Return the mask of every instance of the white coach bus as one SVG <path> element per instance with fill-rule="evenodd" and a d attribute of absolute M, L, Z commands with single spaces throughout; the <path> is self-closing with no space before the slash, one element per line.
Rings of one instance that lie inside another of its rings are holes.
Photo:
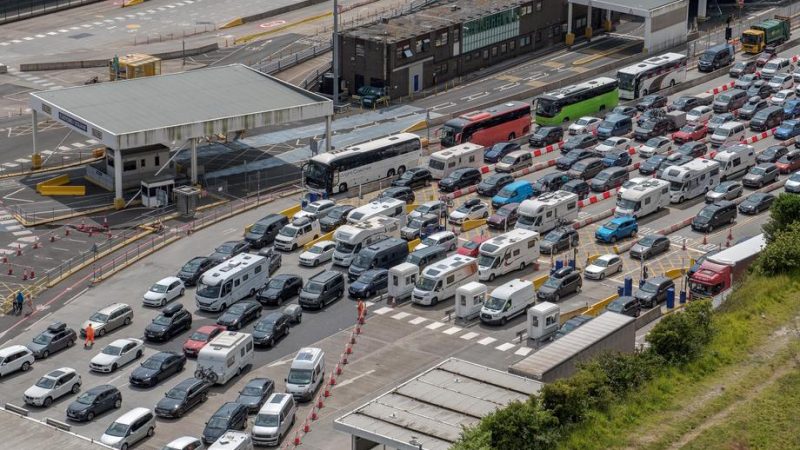
<path fill-rule="evenodd" d="M 647 59 L 639 63 L 620 69 L 617 73 L 617 78 L 619 82 L 619 97 L 623 99 L 636 99 L 685 81 L 688 61 L 686 55 L 675 53 L 667 53 Z"/>

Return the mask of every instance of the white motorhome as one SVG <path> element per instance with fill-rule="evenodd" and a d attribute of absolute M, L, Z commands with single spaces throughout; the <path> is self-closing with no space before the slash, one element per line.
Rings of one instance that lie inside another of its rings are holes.
<path fill-rule="evenodd" d="M 661 178 L 670 183 L 670 202 L 677 203 L 703 195 L 720 183 L 721 174 L 720 165 L 717 161 L 710 160 L 702 158 L 696 158 L 681 166 L 673 166 L 666 169 Z"/>
<path fill-rule="evenodd" d="M 246 367 L 252 364 L 254 359 L 254 347 L 252 335 L 248 333 L 227 331 L 220 334 L 212 340 L 199 351 L 197 359 L 197 370 L 195 374 L 195 378 L 206 379 L 215 384 L 225 384 L 235 376 L 240 375 Z"/>
<path fill-rule="evenodd" d="M 419 267 L 413 263 L 404 262 L 389 269 L 389 280 L 388 289 L 389 303 L 399 303 L 411 297 L 416 283 L 419 276 Z"/>
<path fill-rule="evenodd" d="M 670 183 L 660 179 L 652 178 L 627 189 L 619 195 L 616 203 L 615 216 L 629 216 L 640 218 L 657 211 L 669 205 L 670 201 L 669 189 Z"/>
<path fill-rule="evenodd" d="M 303 401 L 307 401 L 313 398 L 314 394 L 323 381 L 325 375 L 324 352 L 321 348 L 306 347 L 308 348 L 301 348 L 293 360 L 286 381 L 286 392 L 291 394 L 296 399 Z"/>
<path fill-rule="evenodd" d="M 529 265 L 534 264 L 540 255 L 539 244 L 540 236 L 538 232 L 525 229 L 514 229 L 488 240 L 480 244 L 478 262 L 479 280 L 493 281 L 495 278 L 516 270 L 520 270 Z"/>
<path fill-rule="evenodd" d="M 208 448 L 208 450 L 254 450 L 253 442 L 250 436 L 246 432 L 238 431 L 228 430 L 213 443 Z"/>
<path fill-rule="evenodd" d="M 358 223 L 341 225 L 334 233 L 333 237 L 336 244 L 332 259 L 334 265 L 348 267 L 352 262 L 355 256 L 362 248 L 387 237 L 394 237 L 399 238 L 401 226 L 399 219 L 383 216 L 375 216 Z"/>
<path fill-rule="evenodd" d="M 519 279 L 515 279 L 498 287 L 493 290 L 481 309 L 480 318 L 481 322 L 489 324 L 498 324 L 505 325 L 507 321 L 521 314 L 525 313 L 529 306 L 535 304 L 536 294 L 533 283 L 531 281 Z"/>
<path fill-rule="evenodd" d="M 367 204 L 354 209 L 349 212 L 347 218 L 347 223 L 354 224 L 362 222 L 374 217 L 381 216 L 396 218 L 400 223 L 402 227 L 405 223 L 406 213 L 406 204 L 403 200 L 391 198 L 386 198 L 373 201 Z"/>
<path fill-rule="evenodd" d="M 620 198 L 622 193 L 626 190 L 644 182 L 652 179 L 652 177 L 634 177 L 623 183 L 617 190 L 617 197 Z"/>
<path fill-rule="evenodd" d="M 433 306 L 442 301 L 454 296 L 458 287 L 472 281 L 477 281 L 478 275 L 478 267 L 476 258 L 459 255 L 454 255 L 427 266 L 422 272 L 413 291 L 412 298 L 413 303 Z"/>
<path fill-rule="evenodd" d="M 214 312 L 223 311 L 229 306 L 248 296 L 253 296 L 257 290 L 264 286 L 267 281 L 268 275 L 267 258 L 247 253 L 243 253 L 235 256 L 223 262 L 204 273 L 200 279 L 195 294 L 195 303 L 199 310 Z"/>
<path fill-rule="evenodd" d="M 519 217 L 514 228 L 520 228 L 538 232 L 542 234 L 553 229 L 562 224 L 569 223 L 578 218 L 578 195 L 570 192 L 560 190 L 555 192 L 542 195 L 535 199 L 524 200 L 519 207 Z"/>
<path fill-rule="evenodd" d="M 748 170 L 756 165 L 756 156 L 754 146 L 743 144 L 737 144 L 717 153 L 713 159 L 720 164 L 720 169 L 722 173 L 722 180 L 729 179 L 740 175 L 744 175 Z"/>
<path fill-rule="evenodd" d="M 464 168 L 480 168 L 483 164 L 484 147 L 480 145 L 472 143 L 465 143 L 442 150 L 431 154 L 429 160 L 429 169 L 434 179 L 443 179 L 457 169 Z"/>

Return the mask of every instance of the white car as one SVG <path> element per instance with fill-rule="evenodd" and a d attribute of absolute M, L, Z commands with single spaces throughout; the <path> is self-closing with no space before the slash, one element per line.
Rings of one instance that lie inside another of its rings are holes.
<path fill-rule="evenodd" d="M 773 92 L 776 92 L 785 89 L 792 89 L 794 84 L 793 78 L 791 74 L 781 73 L 783 74 L 776 74 L 769 80 L 768 85 Z"/>
<path fill-rule="evenodd" d="M 71 393 L 76 394 L 79 392 L 82 381 L 80 376 L 75 369 L 67 367 L 63 367 L 52 371 L 43 376 L 32 386 L 25 391 L 23 397 L 25 403 L 29 405 L 49 407 L 53 401 L 63 396 Z"/>
<path fill-rule="evenodd" d="M 627 151 L 631 145 L 631 141 L 629 138 L 621 137 L 610 137 L 605 140 L 595 147 L 595 151 L 600 157 L 604 157 L 606 153 L 613 151 Z"/>
<path fill-rule="evenodd" d="M 594 134 L 602 121 L 602 120 L 598 118 L 589 116 L 585 116 L 580 118 L 574 123 L 569 126 L 568 131 L 569 135 L 575 135 L 587 133 Z"/>
<path fill-rule="evenodd" d="M 185 287 L 183 281 L 177 277 L 171 276 L 163 279 L 152 285 L 148 291 L 143 295 L 143 304 L 147 306 L 154 306 L 152 307 L 164 306 L 170 301 L 185 294 Z"/>
<path fill-rule="evenodd" d="M 325 216 L 330 210 L 336 206 L 334 200 L 319 200 L 309 203 L 293 216 L 292 220 L 302 217 L 309 217 L 313 219 L 319 219 Z"/>
<path fill-rule="evenodd" d="M 607 276 L 609 276 L 621 272 L 623 268 L 622 261 L 619 255 L 613 254 L 606 254 L 598 257 L 588 266 L 584 270 L 584 277 L 587 279 L 601 280 Z"/>
<path fill-rule="evenodd" d="M 768 100 L 771 105 L 778 106 L 783 106 L 787 100 L 791 100 L 791 99 L 795 98 L 795 92 L 790 89 L 784 89 L 772 95 Z"/>
<path fill-rule="evenodd" d="M 641 158 L 645 158 L 646 159 L 659 154 L 668 154 L 672 149 L 673 144 L 672 140 L 664 136 L 652 137 L 639 147 L 638 152 Z"/>
<path fill-rule="evenodd" d="M 800 193 L 800 171 L 792 173 L 785 183 L 784 188 L 786 192 L 795 194 Z"/>
<path fill-rule="evenodd" d="M 114 372 L 118 368 L 127 364 L 141 357 L 144 353 L 143 342 L 141 339 L 131 338 L 125 338 L 116 340 L 109 344 L 97 355 L 90 360 L 90 370 L 95 372 L 108 373 Z"/>
<path fill-rule="evenodd" d="M 31 350 L 22 345 L 12 345 L 8 347 L 0 349 L 0 376 L 4 376 L 17 371 L 20 370 L 24 372 L 30 369 L 34 362 L 34 356 Z"/>
<path fill-rule="evenodd" d="M 409 219 L 417 217 L 421 217 L 425 215 L 430 214 L 438 215 L 443 218 L 446 214 L 447 205 L 443 201 L 437 200 L 426 202 L 416 207 L 409 215 Z"/>
<path fill-rule="evenodd" d="M 456 249 L 458 240 L 456 235 L 450 231 L 441 231 L 428 236 L 419 243 L 413 250 L 417 250 L 433 246 L 440 246 L 446 249 L 446 251 L 453 251 Z"/>
<path fill-rule="evenodd" d="M 306 251 L 300 254 L 299 259 L 299 264 L 301 265 L 314 267 L 320 264 L 331 260 L 336 246 L 335 242 L 327 240 L 323 240 L 316 243 Z"/>
<path fill-rule="evenodd" d="M 709 106 L 703 105 L 691 109 L 686 115 L 686 120 L 687 122 L 695 125 L 704 124 L 709 121 L 713 114 L 713 109 Z"/>
<path fill-rule="evenodd" d="M 474 220 L 484 218 L 488 218 L 489 214 L 489 210 L 488 205 L 475 198 L 473 198 L 464 203 L 451 213 L 450 213 L 448 221 L 452 224 L 460 225 L 461 224 L 468 220 Z"/>
<path fill-rule="evenodd" d="M 173 440 L 164 446 L 161 450 L 201 450 L 205 448 L 204 444 L 202 443 L 200 439 L 192 436 L 184 436 Z"/>

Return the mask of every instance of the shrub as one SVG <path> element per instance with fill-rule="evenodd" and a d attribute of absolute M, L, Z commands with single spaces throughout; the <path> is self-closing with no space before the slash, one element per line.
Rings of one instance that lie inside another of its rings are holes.
<path fill-rule="evenodd" d="M 613 395 L 609 385 L 607 375 L 598 364 L 589 364 L 581 367 L 572 377 L 558 380 L 545 386 L 541 391 L 542 405 L 554 415 L 562 425 L 567 425 L 581 421 L 590 409 L 604 409 Z"/>
<path fill-rule="evenodd" d="M 497 449 L 520 450 L 542 450 L 554 448 L 557 444 L 560 437 L 557 419 L 548 411 L 543 408 L 537 397 L 534 396 L 524 402 L 513 402 L 506 407 L 498 410 L 486 417 L 476 426 L 465 429 L 460 438 L 453 446 L 453 450 L 493 450 Z"/>
<path fill-rule="evenodd" d="M 632 390 L 636 389 L 654 376 L 664 362 L 655 352 L 646 351 L 631 354 L 617 353 L 604 353 L 589 364 L 597 364 L 606 375 L 608 388 L 615 394 L 621 396 Z"/>
<path fill-rule="evenodd" d="M 784 229 L 773 235 L 773 239 L 769 245 L 760 253 L 756 266 L 759 271 L 767 275 L 774 275 L 791 272 L 800 269 L 800 217 L 798 217 L 795 223 L 789 225 Z M 774 222 L 771 220 L 765 227 Z"/>
<path fill-rule="evenodd" d="M 711 304 L 708 300 L 690 302 L 682 313 L 675 313 L 665 317 L 651 330 L 646 339 L 654 353 L 667 362 L 673 364 L 683 364 L 695 358 L 706 344 L 710 341 L 713 331 L 711 324 L 712 309 Z"/>
<path fill-rule="evenodd" d="M 788 230 L 790 226 L 800 220 L 800 196 L 794 194 L 782 193 L 777 198 L 770 207 L 770 220 L 762 226 L 768 242 L 773 242 L 781 232 Z"/>

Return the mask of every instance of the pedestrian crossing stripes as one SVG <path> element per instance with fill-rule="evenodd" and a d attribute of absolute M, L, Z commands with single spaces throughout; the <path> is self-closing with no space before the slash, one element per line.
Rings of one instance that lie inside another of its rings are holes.
<path fill-rule="evenodd" d="M 401 320 L 409 316 L 410 316 L 410 314 L 405 312 L 400 312 L 392 316 L 392 318 L 397 320 Z"/>
<path fill-rule="evenodd" d="M 504 343 L 494 348 L 500 351 L 504 352 L 514 347 L 515 345 L 511 343 Z"/>
<path fill-rule="evenodd" d="M 428 320 L 428 319 L 422 317 L 418 317 L 408 322 L 413 325 L 418 325 Z"/>
<path fill-rule="evenodd" d="M 478 336 L 479 336 L 479 334 L 475 332 L 470 332 L 460 336 L 460 338 L 466 340 L 470 340 Z"/>
<path fill-rule="evenodd" d="M 434 322 L 426 326 L 427 329 L 435 330 L 444 326 L 445 326 L 445 324 L 441 322 L 435 321 Z"/>
<path fill-rule="evenodd" d="M 486 346 L 492 344 L 494 341 L 495 343 L 497 339 L 491 337 L 487 337 L 478 341 L 478 344 Z"/>
<path fill-rule="evenodd" d="M 462 329 L 462 328 L 454 326 L 442 332 L 445 334 L 449 335 L 453 335 L 463 330 Z"/>

